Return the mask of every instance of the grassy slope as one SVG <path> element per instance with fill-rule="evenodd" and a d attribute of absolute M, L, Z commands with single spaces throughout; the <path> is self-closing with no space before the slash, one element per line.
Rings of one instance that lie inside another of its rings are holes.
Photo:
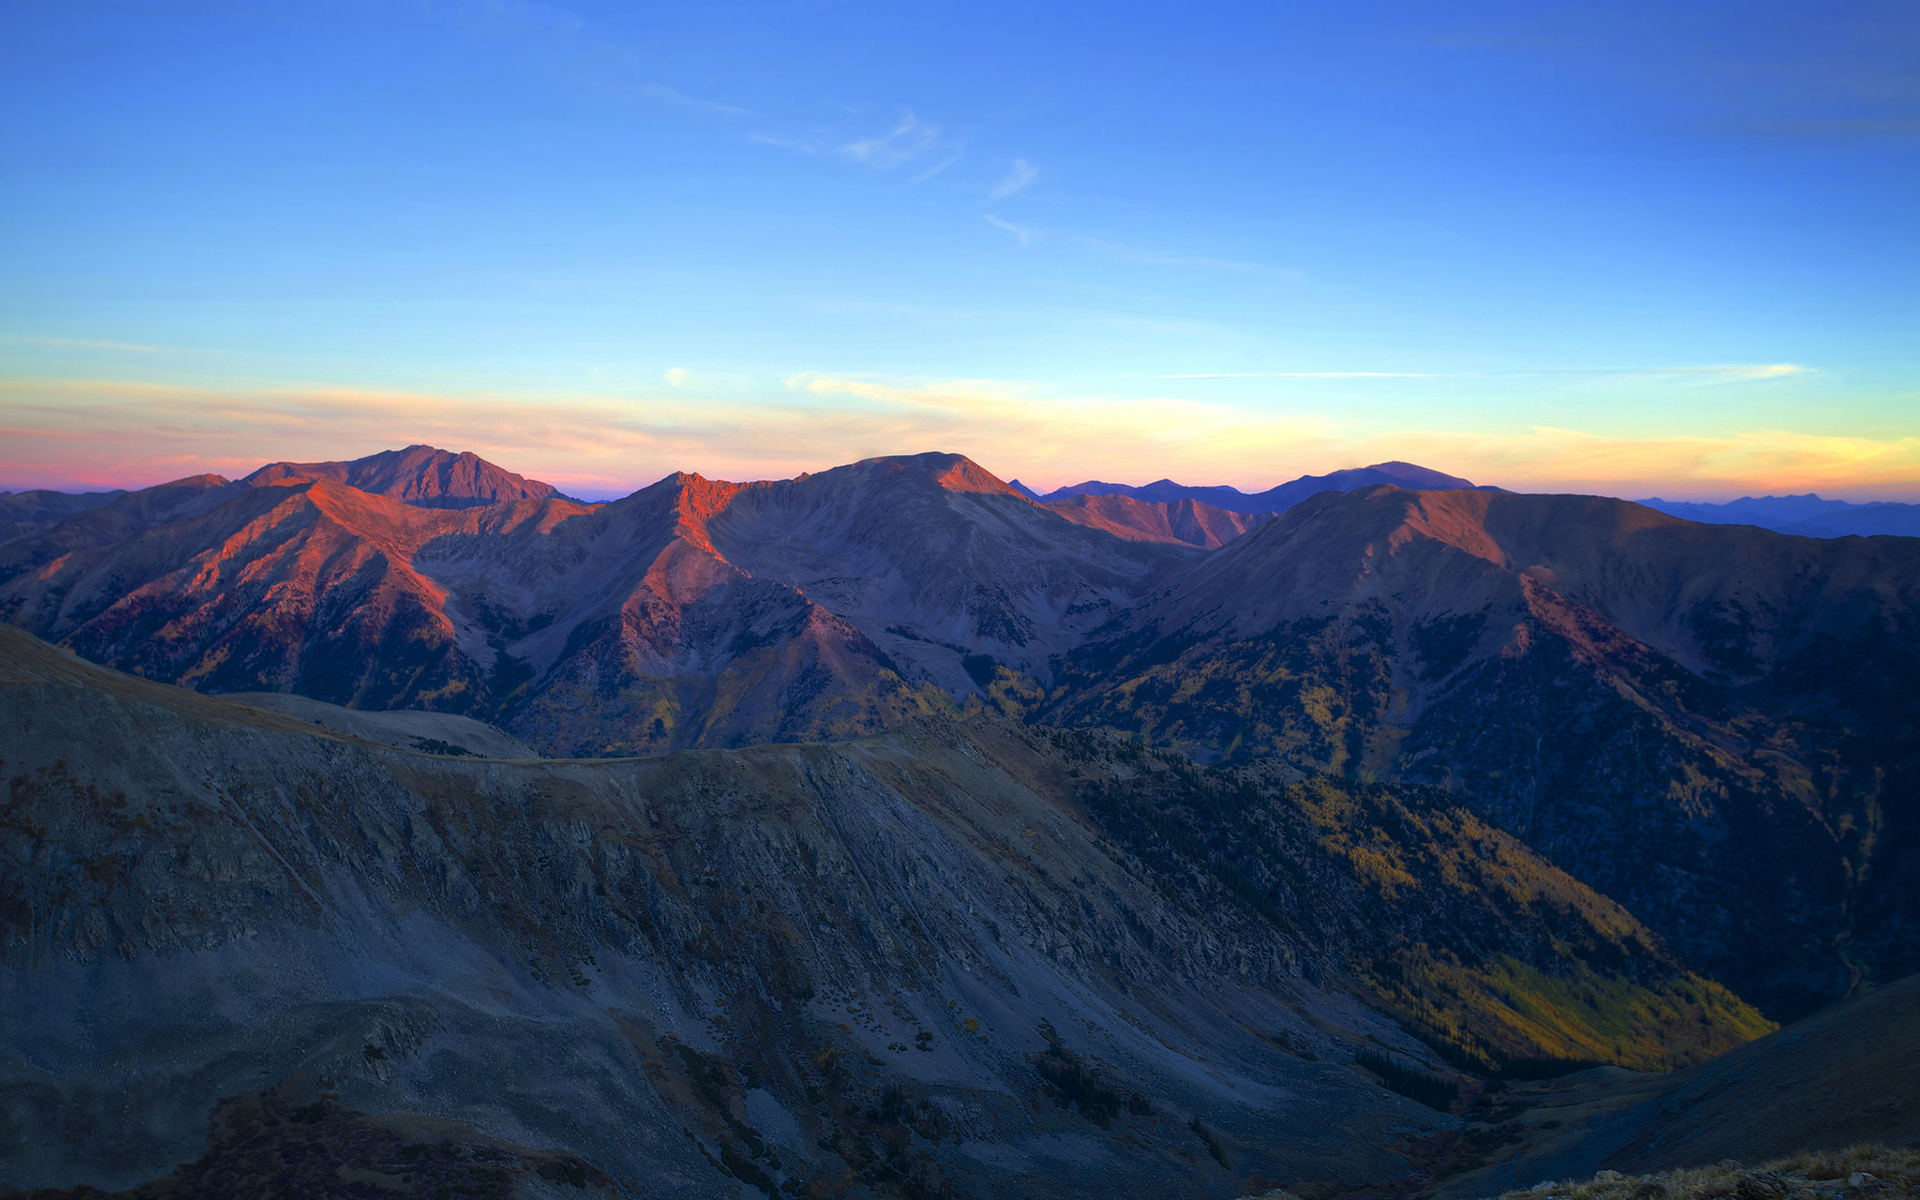
<path fill-rule="evenodd" d="M 1455 1064 L 1477 1072 L 1539 1070 L 1544 1059 L 1665 1070 L 1713 1056 L 1769 1031 L 1773 1024 L 1724 987 L 1686 969 L 1632 914 L 1551 865 L 1517 839 L 1422 789 L 1359 785 L 1325 776 L 1302 777 L 1269 764 L 1201 771 L 1175 755 L 1056 733 L 1055 744 L 1075 762 L 1088 746 L 1114 746 L 1113 757 L 1080 768 L 1079 797 L 1096 823 L 1190 905 L 1222 927 L 1271 926 L 1318 945 L 1409 1030 Z"/>

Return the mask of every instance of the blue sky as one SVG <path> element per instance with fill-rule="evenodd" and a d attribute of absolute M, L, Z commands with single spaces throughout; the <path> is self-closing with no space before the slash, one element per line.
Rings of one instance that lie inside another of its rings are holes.
<path fill-rule="evenodd" d="M 594 495 L 617 494 L 676 468 L 735 478 L 793 474 L 871 454 L 952 448 L 1041 486 L 1093 477 L 1264 485 L 1395 456 L 1506 486 L 1716 498 L 1769 489 L 1920 500 L 1920 12 L 1913 4 L 988 5 L 928 4 L 106 3 L 0 4 L 0 486 L 129 484 L 431 440 Z"/>

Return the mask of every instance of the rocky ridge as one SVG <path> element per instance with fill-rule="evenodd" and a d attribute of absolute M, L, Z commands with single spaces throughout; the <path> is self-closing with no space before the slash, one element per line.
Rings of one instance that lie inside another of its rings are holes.
<path fill-rule="evenodd" d="M 12 1016 L 0 1059 L 0 1180 L 17 1187 L 137 1184 L 203 1153 L 216 1100 L 251 1106 L 248 1122 L 295 1108 L 401 1125 L 536 1168 L 576 1161 L 615 1194 L 735 1196 L 742 1184 L 782 1192 L 838 1179 L 880 1195 L 1075 1195 L 1092 1169 L 1125 1195 L 1200 1195 L 1292 1184 L 1333 1191 L 1408 1171 L 1396 1139 L 1450 1127 L 1458 1118 L 1391 1092 L 1352 1062 L 1360 1045 L 1438 1079 L 1453 1069 L 1395 1021 L 1391 998 L 1353 964 L 1353 929 L 1370 928 L 1376 957 L 1416 952 L 1415 933 L 1476 890 L 1447 882 L 1448 838 L 1494 836 L 1466 824 L 1396 842 L 1417 886 L 1369 870 L 1400 810 L 1366 800 L 1359 825 L 1341 817 L 1335 780 L 1303 804 L 1299 774 L 1274 766 L 1215 785 L 1251 790 L 1273 836 L 1298 836 L 1302 873 L 1222 906 L 1223 875 L 1169 865 L 1125 818 L 1124 796 L 1199 786 L 1188 765 L 1107 735 L 1029 729 L 993 716 L 924 720 L 857 742 L 689 752 L 645 759 L 518 763 L 412 753 L 333 734 L 297 719 L 102 670 L 11 630 L 0 630 L 0 761 L 9 783 L 0 846 L 0 1002 Z M 1480 909 L 1472 944 L 1417 950 L 1472 964 L 1523 956 L 1576 990 L 1536 1002 L 1579 1024 L 1579 988 L 1604 981 L 1628 1000 L 1615 1015 L 1659 1054 L 1689 1059 L 1757 1032 L 1753 1012 L 1687 972 L 1633 919 L 1510 843 L 1496 856 L 1519 880 L 1511 897 Z"/>
<path fill-rule="evenodd" d="M 1209 551 L 1231 524 L 1175 532 L 1169 510 L 1123 495 L 1039 505 L 959 455 L 875 459 L 792 480 L 737 484 L 678 474 L 610 505 L 527 498 L 461 509 L 427 507 L 345 485 L 347 475 L 397 494 L 430 494 L 458 456 L 422 457 L 412 486 L 393 473 L 411 451 L 238 485 L 213 477 L 125 495 L 0 544 L 0 615 L 99 661 L 211 692 L 282 690 L 361 709 L 430 709 L 488 719 L 548 755 L 614 755 L 864 734 L 981 705 L 1044 724 L 1125 730 L 1208 763 L 1271 756 L 1359 781 L 1398 780 L 1440 787 L 1642 917 L 1686 955 L 1784 1019 L 1920 964 L 1920 712 L 1916 542 L 1892 538 L 1817 541 L 1679 521 L 1625 502 L 1468 489 L 1324 491 Z"/>

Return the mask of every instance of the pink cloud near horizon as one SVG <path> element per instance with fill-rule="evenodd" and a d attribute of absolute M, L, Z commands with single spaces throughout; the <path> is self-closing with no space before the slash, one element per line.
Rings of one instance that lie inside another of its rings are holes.
<path fill-rule="evenodd" d="M 417 442 L 474 452 L 506 468 L 588 498 L 620 496 L 679 469 L 730 479 L 778 478 L 878 455 L 941 449 L 965 453 L 993 472 L 1043 490 L 1092 478 L 1139 484 L 1163 477 L 1258 490 L 1304 475 L 1397 458 L 1516 490 L 1700 499 L 1806 491 L 1847 499 L 1920 500 L 1920 437 L 1820 436 L 1760 428 L 1717 435 L 1620 437 L 1540 425 L 1489 431 L 1418 429 L 1354 432 L 1323 416 L 1250 419 L 1244 411 L 1182 399 L 1082 400 L 1038 396 L 1018 385 L 962 380 L 905 386 L 829 376 L 797 376 L 775 398 L 744 401 L 670 391 L 653 397 L 578 396 L 549 399 L 310 388 L 232 390 L 175 385 L 58 379 L 0 381 L 0 489 L 88 490 L 146 486 L 194 474 L 243 475 L 270 461 L 352 458 Z"/>

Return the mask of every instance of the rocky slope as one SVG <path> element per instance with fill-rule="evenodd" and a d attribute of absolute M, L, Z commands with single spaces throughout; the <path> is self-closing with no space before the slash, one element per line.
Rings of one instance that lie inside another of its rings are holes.
<path fill-rule="evenodd" d="M 581 506 L 535 484 L 494 503 L 517 477 L 466 456 L 412 449 L 342 464 L 276 464 L 235 485 L 214 477 L 145 490 L 0 545 L 0 613 L 99 662 L 211 692 L 285 690 L 360 708 L 427 708 L 492 718 L 554 753 L 602 754 L 858 734 L 943 708 L 1008 676 L 1047 680 L 1055 660 L 1197 548 L 1127 541 L 1077 525 L 1029 502 L 959 455 L 880 459 L 793 480 L 740 485 L 678 474 L 611 505 Z"/>
<path fill-rule="evenodd" d="M 1600 1171 L 1654 1173 L 1737 1162 L 1758 1163 L 1806 1152 L 1842 1152 L 1863 1142 L 1912 1147 L 1920 1144 L 1920 976 L 1912 976 L 1873 992 L 1853 998 L 1707 1062 L 1663 1076 L 1599 1070 L 1502 1094 L 1503 1124 L 1516 1135 L 1488 1164 L 1447 1181 L 1436 1194 L 1462 1200 L 1527 1186 L 1530 1180 L 1575 1178 Z M 1820 1177 L 1844 1179 L 1858 1166 Z"/>
<path fill-rule="evenodd" d="M 744 1188 L 902 1196 L 1079 1195 L 1090 1172 L 1121 1196 L 1233 1195 L 1286 1183 L 1324 1192 L 1397 1177 L 1410 1169 L 1394 1138 L 1455 1127 L 1458 1119 L 1379 1085 L 1454 1074 L 1392 1018 L 1413 1010 L 1352 958 L 1450 961 L 1454 993 L 1502 986 L 1547 1029 L 1608 1028 L 1594 1044 L 1682 1062 L 1758 1031 L 1753 1011 L 1684 970 L 1632 917 L 1462 814 L 1416 829 L 1386 793 L 1359 797 L 1274 765 L 1214 779 L 1110 735 L 1038 730 L 991 717 L 921 721 L 862 741 L 687 752 L 648 759 L 513 763 L 412 753 L 343 737 L 304 721 L 100 669 L 12 630 L 0 630 L 0 767 L 9 782 L 0 834 L 0 1184 L 125 1187 L 194 1161 L 169 1187 L 272 1178 L 298 1159 L 389 1190 L 480 1176 L 533 1193 L 735 1197 Z M 1285 875 L 1241 888 L 1189 842 L 1127 814 L 1160 794 L 1203 798 L 1224 788 L 1249 799 L 1237 837 L 1286 839 Z M 1496 1003 L 1450 1009 L 1460 1030 L 1492 1036 Z M 1493 844 L 1483 879 L 1458 875 L 1469 845 Z M 1511 962 L 1563 985 L 1522 994 Z M 1604 1018 L 1580 993 L 1607 990 Z"/>
<path fill-rule="evenodd" d="M 980 703 L 1046 723 L 1129 730 L 1207 762 L 1270 755 L 1358 780 L 1401 780 L 1441 787 L 1648 921 L 1680 949 L 1783 1019 L 1920 964 L 1920 625 L 1915 618 L 1920 542 L 1888 538 L 1817 541 L 1679 521 L 1626 502 L 1470 489 L 1325 491 L 1209 551 L 1246 517 L 1114 495 L 1038 505 L 959 455 L 873 459 L 798 479 L 737 484 L 678 474 L 612 504 L 583 506 L 550 494 L 482 504 L 518 477 L 464 457 L 416 448 L 344 464 L 277 465 L 238 485 L 212 476 L 122 496 L 0 543 L 0 615 L 100 662 L 211 692 L 282 690 L 362 709 L 431 709 L 491 720 L 546 754 L 613 755 L 859 735 Z"/>
<path fill-rule="evenodd" d="M 1143 501 L 1127 495 L 1082 495 L 1045 502 L 1045 507 L 1078 524 L 1101 529 L 1124 539 L 1185 544 L 1212 550 L 1272 518 L 1269 513 L 1241 514 L 1188 499 L 1172 501 Z"/>
<path fill-rule="evenodd" d="M 466 654 L 444 609 L 447 591 L 412 567 L 413 556 L 433 540 L 467 532 L 509 539 L 522 528 L 545 529 L 587 510 L 558 498 L 460 510 L 416 507 L 326 480 L 300 479 L 249 487 L 209 477 L 137 492 L 0 548 L 1 603 L 10 620 L 61 640 L 90 659 L 210 691 L 288 690 L 330 702 L 370 708 L 413 707 L 468 711 L 483 702 L 494 661 Z"/>
<path fill-rule="evenodd" d="M 108 492 L 75 494 L 36 489 L 19 492 L 0 492 L 0 542 L 32 531 L 35 526 L 49 524 L 80 512 L 106 504 L 125 492 L 117 490 Z"/>
<path fill-rule="evenodd" d="M 1410 492 L 1388 487 L 1320 495 L 1211 555 L 1083 647 L 1042 720 L 1130 729 L 1203 758 L 1274 754 L 1360 779 L 1398 779 L 1442 785 L 1674 939 L 1696 960 L 1789 1017 L 1843 994 L 1864 974 L 1892 979 L 1920 964 L 1912 867 L 1920 834 L 1920 542 L 1903 539 L 1820 541 L 1681 521 L 1623 501 L 1471 491 Z"/>

